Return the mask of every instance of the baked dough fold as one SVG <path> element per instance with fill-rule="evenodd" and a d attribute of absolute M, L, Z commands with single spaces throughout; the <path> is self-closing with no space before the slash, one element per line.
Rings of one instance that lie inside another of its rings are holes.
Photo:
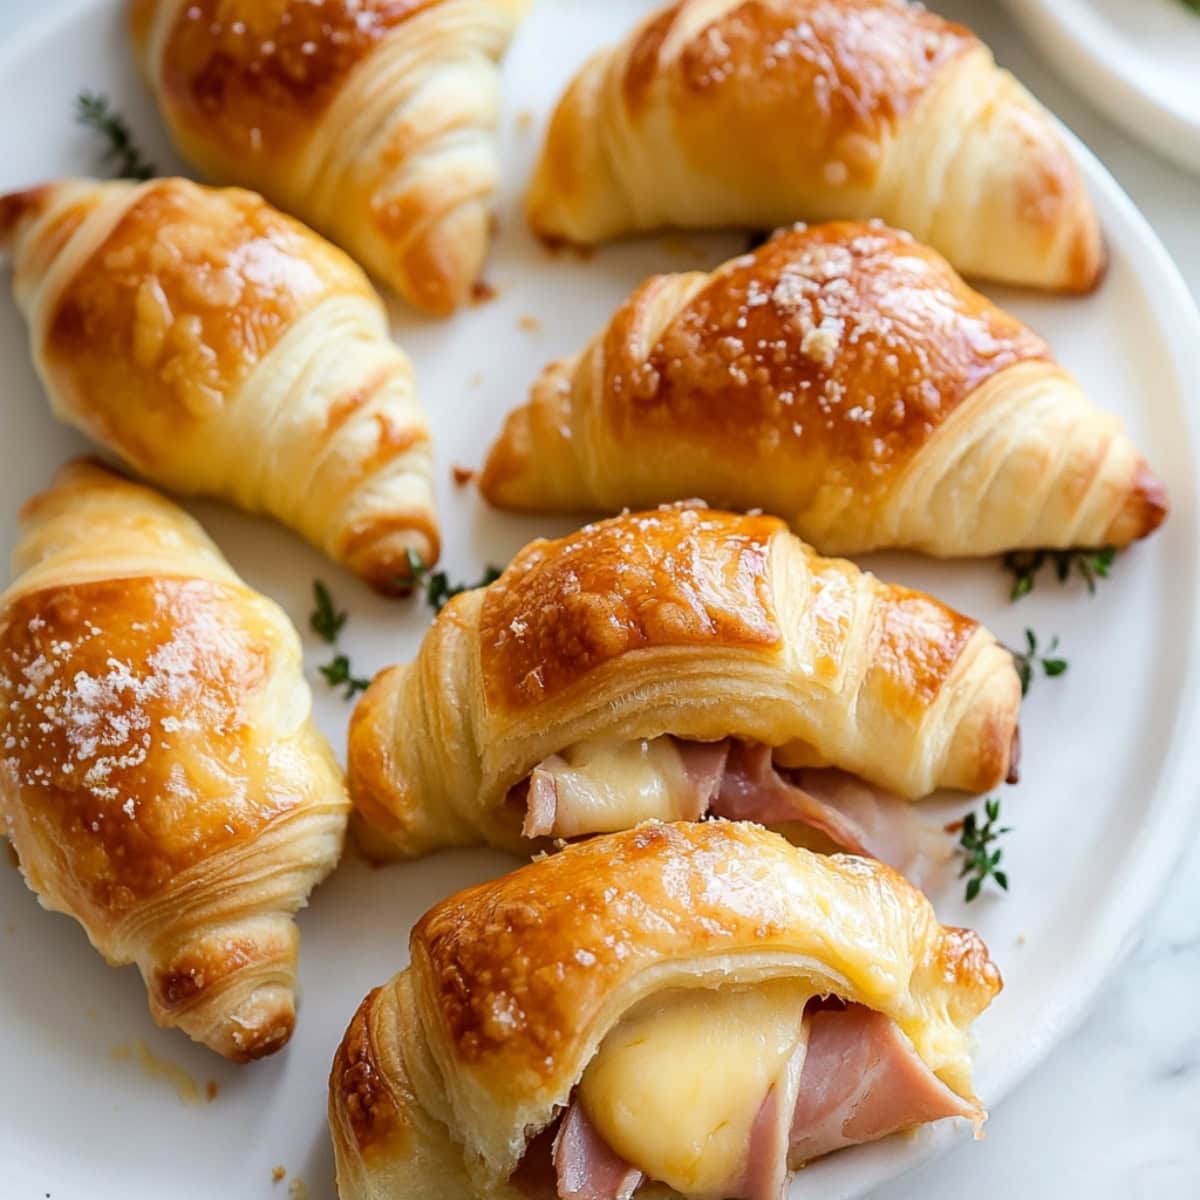
<path fill-rule="evenodd" d="M 0 246 L 12 246 L 15 296 L 29 323 L 34 359 L 56 416 L 87 433 L 154 484 L 179 492 L 214 496 L 275 517 L 382 591 L 402 591 L 409 585 L 408 549 L 430 564 L 438 555 L 430 434 L 408 358 L 391 340 L 385 308 L 361 270 L 342 252 L 248 191 L 205 188 L 182 179 L 160 179 L 141 184 L 69 180 L 0 197 Z"/>

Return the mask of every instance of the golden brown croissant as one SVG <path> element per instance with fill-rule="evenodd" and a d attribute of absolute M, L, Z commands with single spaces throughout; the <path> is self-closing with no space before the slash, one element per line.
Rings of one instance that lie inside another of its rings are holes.
<path fill-rule="evenodd" d="M 654 277 L 637 289 L 583 353 L 548 366 L 526 406 L 512 413 L 480 479 L 481 490 L 492 504 L 513 509 L 613 510 L 699 496 L 713 503 L 776 512 L 823 553 L 852 554 L 882 547 L 908 547 L 943 556 L 986 555 L 1016 548 L 1123 545 L 1154 530 L 1167 513 L 1165 492 L 1112 414 L 1097 409 L 1034 332 L 966 286 L 939 254 L 878 223 L 839 223 L 785 231 L 755 251 L 713 271 Z"/>
<path fill-rule="evenodd" d="M 882 218 L 937 248 L 963 273 L 1017 284 L 1083 291 L 1097 284 L 1105 261 L 1098 223 L 1081 177 L 1051 117 L 968 30 L 902 0 L 680 0 L 644 22 L 620 46 L 594 55 L 573 81 L 554 114 L 528 199 L 529 220 L 539 235 L 585 244 L 665 226 L 773 228 L 800 219 Z"/>
<path fill-rule="evenodd" d="M 917 876 L 932 851 L 903 802 L 942 788 L 985 791 L 1014 773 L 1020 686 L 1010 655 L 984 628 L 920 593 L 882 582 L 845 561 L 819 559 L 773 517 L 745 517 L 693 508 L 671 508 L 597 523 L 559 541 L 535 541 L 522 551 L 494 585 L 453 598 L 435 621 L 414 662 L 381 672 L 351 718 L 348 774 L 364 845 L 377 856 L 417 856 L 443 846 L 486 842 L 528 854 L 531 838 L 574 837 L 623 829 L 649 818 L 745 817 L 781 827 L 797 821 L 847 849 L 872 853 Z"/>
<path fill-rule="evenodd" d="M 679 1197 L 778 1200 L 789 1171 L 822 1154 L 946 1117 L 984 1118 L 972 1091 L 967 1029 L 1001 988 L 1000 976 L 977 934 L 939 925 L 927 900 L 892 872 L 866 860 L 815 856 L 754 825 L 712 822 L 648 825 L 576 846 L 442 901 L 418 922 L 411 936 L 411 966 L 365 999 L 342 1041 L 331 1072 L 329 1110 L 341 1200 L 526 1200 Z"/>
<path fill-rule="evenodd" d="M 446 314 L 464 301 L 484 262 L 499 171 L 495 141 L 499 86 L 498 64 L 530 0 L 131 0 L 131 29 L 137 53 L 180 151 L 216 182 L 251 186 L 337 241 L 404 298 L 433 313 Z"/>
<path fill-rule="evenodd" d="M 57 416 L 91 435 L 156 484 L 181 492 L 216 496 L 277 517 L 381 590 L 401 590 L 407 584 L 409 547 L 428 563 L 438 554 L 429 432 L 407 357 L 391 341 L 384 306 L 360 270 L 341 252 L 249 192 L 205 188 L 177 178 L 144 183 L 65 181 L 0 198 L 0 248 L 10 241 L 14 251 L 14 291 L 30 325 L 34 358 Z"/>
<path fill-rule="evenodd" d="M 97 949 L 113 966 L 136 962 L 146 982 L 152 1016 L 162 1026 L 176 1026 L 227 1058 L 243 1061 L 268 1055 L 287 1043 L 294 1024 L 298 932 L 292 917 L 338 860 L 349 806 L 343 780 L 327 744 L 313 725 L 296 632 L 278 606 L 244 586 L 194 520 L 159 496 L 86 461 L 63 468 L 51 489 L 27 503 L 13 563 L 16 580 L 0 597 L 0 809 L 27 880 L 46 908 L 76 917 Z"/>

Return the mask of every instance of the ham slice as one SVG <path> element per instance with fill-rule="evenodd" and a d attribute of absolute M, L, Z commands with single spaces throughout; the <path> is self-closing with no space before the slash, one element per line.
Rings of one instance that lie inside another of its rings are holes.
<path fill-rule="evenodd" d="M 956 1094 L 927 1067 L 906 1035 L 888 1017 L 860 1005 L 851 1005 L 843 1010 L 819 1010 L 810 1017 L 808 1045 L 791 1126 L 789 1160 L 793 1166 L 842 1148 L 882 1138 L 901 1130 L 952 1116 L 980 1119 L 979 1110 Z"/>
<path fill-rule="evenodd" d="M 697 819 L 706 813 L 719 791 L 725 776 L 728 757 L 734 744 L 730 739 L 712 743 L 672 739 L 679 755 L 686 778 L 694 790 L 694 798 L 698 813 Z"/>
<path fill-rule="evenodd" d="M 567 766 L 566 761 L 555 754 L 543 761 L 530 775 L 526 795 L 526 813 L 522 829 L 523 836 L 527 838 L 554 836 L 558 804 L 556 777 L 560 770 Z"/>
<path fill-rule="evenodd" d="M 771 825 L 799 822 L 822 833 L 844 851 L 876 858 L 897 870 L 919 887 L 930 887 L 947 867 L 953 855 L 953 840 L 942 829 L 923 822 L 909 803 L 845 773 L 831 769 L 809 770 L 784 775 L 775 767 L 770 746 L 736 742 L 728 757 L 720 791 L 710 810 L 713 815 Z"/>
<path fill-rule="evenodd" d="M 563 1119 L 553 1145 L 552 1155 L 557 1179 L 557 1194 L 560 1200 L 630 1200 L 643 1181 L 643 1174 L 619 1157 L 596 1131 L 578 1101 L 572 1103 Z"/>

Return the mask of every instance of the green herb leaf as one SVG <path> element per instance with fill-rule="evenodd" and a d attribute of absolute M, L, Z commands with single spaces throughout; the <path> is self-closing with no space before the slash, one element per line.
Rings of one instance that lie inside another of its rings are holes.
<path fill-rule="evenodd" d="M 1014 602 L 1029 594 L 1035 586 L 1036 578 L 1043 567 L 1049 564 L 1060 583 L 1066 583 L 1073 573 L 1082 578 L 1090 595 L 1095 593 L 1097 579 L 1108 579 L 1117 551 L 1113 546 L 1097 550 L 1052 550 L 1016 551 L 1003 555 L 1003 565 L 1014 577 L 1009 599 Z"/>
<path fill-rule="evenodd" d="M 313 585 L 315 607 L 310 616 L 310 627 L 328 644 L 334 644 L 347 619 L 347 613 L 336 609 L 330 593 L 324 583 L 318 580 Z"/>
<path fill-rule="evenodd" d="M 1012 831 L 1010 827 L 997 825 L 1000 818 L 1000 800 L 990 797 L 984 804 L 985 819 L 981 822 L 975 813 L 968 814 L 963 822 L 958 846 L 963 862 L 959 875 L 960 879 L 970 876 L 966 885 L 965 898 L 968 903 L 976 899 L 987 879 L 992 878 L 1002 890 L 1007 891 L 1009 887 L 1007 873 L 998 868 L 1004 852 L 994 843 L 1002 836 Z"/>
<path fill-rule="evenodd" d="M 328 663 L 318 668 L 331 687 L 345 686 L 344 699 L 350 700 L 358 693 L 366 690 L 370 683 L 370 679 L 353 676 L 350 660 L 344 653 L 339 653 Z"/>
<path fill-rule="evenodd" d="M 418 554 L 409 547 L 407 554 L 409 569 L 409 578 L 400 582 L 410 583 L 414 590 L 423 588 L 425 601 L 437 613 L 449 600 L 460 593 L 489 585 L 499 579 L 503 569 L 490 565 L 486 567 L 480 581 L 452 585 L 445 571 L 431 571 Z"/>
<path fill-rule="evenodd" d="M 1026 651 L 1022 653 L 1008 647 L 1021 684 L 1022 696 L 1027 694 L 1035 674 L 1035 667 L 1040 666 L 1046 677 L 1059 677 L 1068 670 L 1069 662 L 1065 658 L 1053 657 L 1060 641 L 1057 636 L 1053 637 L 1043 652 L 1039 652 L 1039 645 L 1037 637 L 1033 630 L 1026 628 L 1025 633 Z"/>
<path fill-rule="evenodd" d="M 142 153 L 136 144 L 131 130 L 125 118 L 112 108 L 107 98 L 101 94 L 85 91 L 76 98 L 76 121 L 101 135 L 108 143 L 103 156 L 103 161 L 114 164 L 117 177 L 138 180 L 148 180 L 157 173 L 156 168 Z"/>

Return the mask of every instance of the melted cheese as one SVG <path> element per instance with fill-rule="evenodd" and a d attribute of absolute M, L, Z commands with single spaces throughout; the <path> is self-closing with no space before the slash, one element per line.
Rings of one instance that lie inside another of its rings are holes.
<path fill-rule="evenodd" d="M 750 988 L 678 992 L 655 1001 L 626 1018 L 606 1038 L 580 1081 L 579 1098 L 593 1125 L 619 1155 L 649 1176 L 691 1197 L 724 1197 L 742 1174 L 753 1123 L 772 1086 L 784 1087 L 787 1065 L 805 1037 L 804 1010 L 813 990 L 800 980 L 778 980 Z"/>
<path fill-rule="evenodd" d="M 575 744 L 560 754 L 565 763 L 546 764 L 540 769 L 554 777 L 558 800 L 555 830 L 556 836 L 569 837 L 619 831 L 649 819 L 672 821 L 692 816 L 695 789 L 689 782 L 678 751 L 670 737 L 629 741 L 596 740 Z"/>

